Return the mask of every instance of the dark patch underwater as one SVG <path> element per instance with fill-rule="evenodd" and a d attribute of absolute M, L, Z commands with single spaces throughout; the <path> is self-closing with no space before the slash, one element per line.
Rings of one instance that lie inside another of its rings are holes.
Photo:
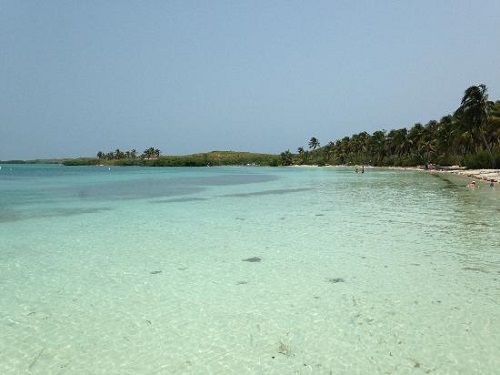
<path fill-rule="evenodd" d="M 296 188 L 294 189 L 281 189 L 267 190 L 255 192 L 245 193 L 237 193 L 222 195 L 225 197 L 248 197 L 257 196 L 274 195 L 278 195 L 307 191 L 313 190 L 310 188 Z"/>

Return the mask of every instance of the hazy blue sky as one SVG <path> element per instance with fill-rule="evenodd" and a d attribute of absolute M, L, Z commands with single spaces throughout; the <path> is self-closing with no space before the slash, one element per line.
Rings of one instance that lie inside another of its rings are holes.
<path fill-rule="evenodd" d="M 390 129 L 439 118 L 457 108 L 464 90 L 472 84 L 484 83 L 489 87 L 490 99 L 500 99 L 500 1 L 156 1 L 54 1 L 0 0 L 0 159 L 93 155 L 100 150 L 158 147 L 165 153 L 178 154 L 222 149 L 276 152 L 304 145 L 311 136 L 317 136 L 322 143 L 363 130 Z"/>

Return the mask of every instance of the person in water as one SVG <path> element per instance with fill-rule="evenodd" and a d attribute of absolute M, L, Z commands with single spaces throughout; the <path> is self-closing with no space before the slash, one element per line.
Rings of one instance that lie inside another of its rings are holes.
<path fill-rule="evenodd" d="M 489 184 L 490 188 L 494 188 L 494 182 L 493 178 L 490 182 L 490 186 Z"/>
<path fill-rule="evenodd" d="M 473 189 L 477 187 L 477 185 L 475 181 L 476 180 L 472 180 L 466 187 L 470 189 Z"/>

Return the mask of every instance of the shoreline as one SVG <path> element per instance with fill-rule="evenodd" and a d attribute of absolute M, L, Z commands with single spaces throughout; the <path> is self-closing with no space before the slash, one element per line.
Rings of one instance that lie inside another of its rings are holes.
<path fill-rule="evenodd" d="M 437 169 L 435 170 L 429 170 L 429 172 L 447 173 L 456 175 L 465 178 L 470 178 L 478 180 L 485 182 L 489 182 L 500 183 L 500 169 L 482 169 L 460 170 L 455 170 Z"/>
<path fill-rule="evenodd" d="M 464 169 L 459 167 L 437 168 L 437 167 L 426 169 L 423 167 L 387 167 L 390 169 L 419 171 L 431 173 L 437 173 L 452 174 L 461 177 L 466 178 L 470 178 L 486 182 L 491 182 L 500 183 L 500 169 Z"/>
<path fill-rule="evenodd" d="M 447 167 L 443 168 L 433 167 L 426 169 L 422 166 L 405 167 L 391 166 L 381 167 L 377 166 L 365 165 L 365 170 L 374 169 L 383 169 L 407 171 L 419 171 L 431 173 L 444 173 L 456 175 L 465 178 L 471 178 L 487 182 L 491 182 L 500 183 L 500 169 L 466 169 L 456 166 Z M 356 165 L 325 165 L 324 168 L 349 168 L 351 169 L 356 168 Z M 319 165 L 292 165 L 289 167 L 298 168 L 321 168 Z"/>
<path fill-rule="evenodd" d="M 476 179 L 485 182 L 489 182 L 500 183 L 500 169 L 464 169 L 464 167 L 455 166 L 445 167 L 437 167 L 431 165 L 429 169 L 426 169 L 422 166 L 412 166 L 408 167 L 396 166 L 380 166 L 364 165 L 365 170 L 376 169 L 396 170 L 405 171 L 418 171 L 432 173 L 441 173 L 452 174 L 463 178 Z M 330 165 L 300 164 L 293 164 L 285 167 L 286 168 L 302 168 L 306 169 L 311 168 L 338 168 L 353 169 L 362 165 Z M 150 167 L 155 167 L 151 165 L 132 165 L 110 164 L 97 165 L 93 164 L 86 164 L 86 166 L 98 166 L 121 167 L 133 166 Z M 213 165 L 213 167 L 246 166 L 249 166 L 249 164 L 225 164 L 221 165 Z M 2 163 L 3 165 L 32 164 L 24 161 L 21 163 Z M 186 166 L 178 165 L 180 166 L 162 165 L 161 167 L 195 167 L 192 165 Z M 268 165 L 256 165 L 250 164 L 250 166 L 260 166 L 271 167 Z M 56 162 L 47 164 L 55 164 L 66 165 Z M 206 167 L 206 165 L 195 166 L 198 167 Z M 32 163 L 35 164 L 44 164 L 42 163 Z"/>

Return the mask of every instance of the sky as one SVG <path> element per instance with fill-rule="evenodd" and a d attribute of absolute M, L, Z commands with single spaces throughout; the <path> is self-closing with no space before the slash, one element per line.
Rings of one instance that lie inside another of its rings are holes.
<path fill-rule="evenodd" d="M 92 156 L 99 150 L 159 148 L 163 154 L 184 154 L 217 150 L 233 150 L 276 153 L 306 145 L 309 138 L 316 136 L 322 144 L 358 132 L 405 127 L 439 118 L 456 110 L 466 87 L 481 83 L 487 84 L 491 100 L 500 100 L 500 1 L 198 1 L 93 1 L 58 1 L 0 0 L 0 160 Z"/>

